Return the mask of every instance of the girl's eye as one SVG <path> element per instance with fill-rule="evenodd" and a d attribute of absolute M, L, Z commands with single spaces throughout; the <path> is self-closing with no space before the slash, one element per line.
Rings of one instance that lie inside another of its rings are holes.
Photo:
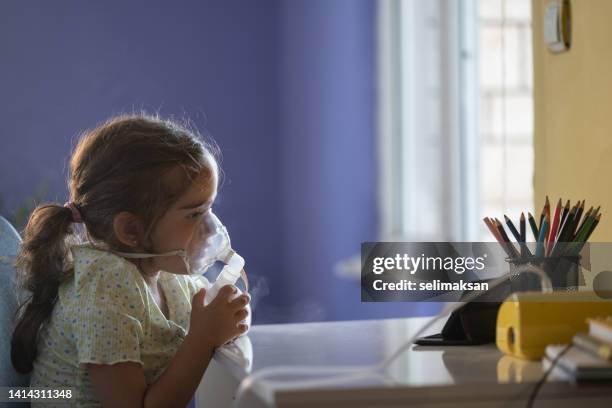
<path fill-rule="evenodd" d="M 204 211 L 197 211 L 192 213 L 187 216 L 191 219 L 195 219 L 201 217 L 204 213 Z"/>

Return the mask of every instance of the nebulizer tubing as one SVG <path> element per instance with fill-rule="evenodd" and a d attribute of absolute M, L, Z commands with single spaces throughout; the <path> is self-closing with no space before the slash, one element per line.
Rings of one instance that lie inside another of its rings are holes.
<path fill-rule="evenodd" d="M 416 340 L 442 318 L 452 313 L 482 294 L 473 292 L 467 295 L 465 300 L 446 305 L 439 314 L 433 317 L 417 330 L 417 332 L 396 349 L 391 355 L 377 364 L 360 366 L 275 366 L 262 369 L 246 376 L 241 382 L 237 390 L 233 408 L 240 408 L 240 404 L 247 392 L 258 383 L 266 383 L 273 386 L 291 386 L 295 388 L 304 388 L 320 386 L 325 387 L 374 376 L 384 376 L 379 372 L 386 368 L 404 352 L 413 345 Z M 542 269 L 532 264 L 527 264 L 511 274 L 515 275 L 526 273 L 535 273 L 540 279 L 542 293 L 549 293 L 553 291 L 551 280 Z M 310 380 L 295 380 L 273 381 L 265 379 L 269 376 L 314 375 L 324 376 L 327 378 L 317 378 Z M 490 291 L 508 280 L 511 275 L 504 275 L 489 283 L 488 289 L 485 293 Z M 263 396 L 267 401 L 272 402 L 273 396 L 272 388 L 270 386 L 270 395 Z"/>

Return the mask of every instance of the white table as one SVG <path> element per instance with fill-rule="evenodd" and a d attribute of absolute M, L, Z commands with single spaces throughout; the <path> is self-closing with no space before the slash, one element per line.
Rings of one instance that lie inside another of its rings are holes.
<path fill-rule="evenodd" d="M 257 387 L 254 392 L 248 394 L 241 407 L 269 406 L 266 402 L 266 395 L 274 395 L 276 406 L 281 407 L 342 406 L 359 407 L 382 406 L 387 407 L 411 406 L 426 407 L 524 407 L 529 393 L 542 374 L 541 363 L 529 362 L 502 355 L 493 345 L 436 348 L 414 346 L 389 366 L 383 377 L 370 377 L 330 386 L 304 389 L 294 385 Z M 389 355 L 426 322 L 428 318 L 271 325 L 257 325 L 252 327 L 247 339 L 240 339 L 247 356 L 252 346 L 252 364 L 243 364 L 228 357 L 222 353 L 217 353 L 196 393 L 196 408 L 230 407 L 237 387 L 248 373 L 274 366 L 354 366 L 374 364 Z M 572 385 L 566 382 L 550 381 L 540 389 L 535 407 L 573 407 L 587 403 L 589 407 L 612 407 L 612 383 Z M 439 331 L 439 325 L 430 332 Z M 281 378 L 291 378 L 290 374 Z"/>

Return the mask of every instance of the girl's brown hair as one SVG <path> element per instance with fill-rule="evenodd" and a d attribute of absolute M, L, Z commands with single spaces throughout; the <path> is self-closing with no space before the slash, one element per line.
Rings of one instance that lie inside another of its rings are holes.
<path fill-rule="evenodd" d="M 201 141 L 194 132 L 175 122 L 145 115 L 127 115 L 114 118 L 86 133 L 81 137 L 71 157 L 69 182 L 70 200 L 80 212 L 88 239 L 122 252 L 126 250 L 113 233 L 113 219 L 116 214 L 127 210 L 139 217 L 147 227 L 145 237 L 151 233 L 159 219 L 173 202 L 185 191 L 196 176 L 205 171 L 211 181 L 218 170 L 215 158 L 217 149 Z M 35 209 L 29 218 L 16 264 L 19 282 L 29 295 L 21 306 L 11 343 L 11 358 L 15 369 L 22 373 L 31 372 L 37 353 L 37 339 L 40 328 L 49 319 L 57 299 L 60 284 L 70 278 L 74 272 L 69 247 L 82 239 L 72 228 L 72 210 L 59 204 L 42 204 Z M 164 182 L 164 175 L 177 166 L 184 170 L 183 182 L 178 185 Z"/>

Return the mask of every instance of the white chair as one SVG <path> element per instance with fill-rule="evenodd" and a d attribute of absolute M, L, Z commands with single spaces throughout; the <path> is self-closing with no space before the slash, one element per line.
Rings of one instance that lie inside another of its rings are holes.
<path fill-rule="evenodd" d="M 15 229 L 7 220 L 0 216 L 0 328 L 1 332 L 0 339 L 0 386 L 5 387 L 23 387 L 29 385 L 29 376 L 20 374 L 15 371 L 12 365 L 10 355 L 11 348 L 10 344 L 14 325 L 15 314 L 17 306 L 17 289 L 15 283 L 15 272 L 14 263 L 21 241 L 19 234 Z"/>

